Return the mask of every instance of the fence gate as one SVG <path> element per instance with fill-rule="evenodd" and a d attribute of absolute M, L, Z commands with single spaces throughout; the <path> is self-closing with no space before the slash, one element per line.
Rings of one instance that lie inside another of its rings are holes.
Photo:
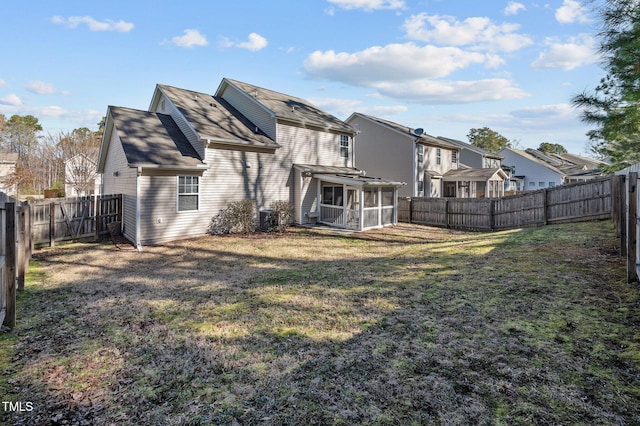
<path fill-rule="evenodd" d="M 31 210 L 31 230 L 34 247 L 46 245 L 54 246 L 56 242 L 76 240 L 91 237 L 96 238 L 108 232 L 107 226 L 110 222 L 122 221 L 122 194 L 104 196 L 38 200 L 30 202 Z"/>

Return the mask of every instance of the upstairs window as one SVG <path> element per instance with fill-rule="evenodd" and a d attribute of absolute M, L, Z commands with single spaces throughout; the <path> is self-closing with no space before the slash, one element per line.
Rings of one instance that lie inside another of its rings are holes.
<path fill-rule="evenodd" d="M 340 153 L 340 157 L 347 159 L 349 158 L 349 137 L 346 135 L 340 135 L 340 143 L 339 147 Z"/>
<path fill-rule="evenodd" d="M 423 165 L 422 164 L 424 160 L 424 146 L 422 145 L 417 145 L 417 161 L 419 165 Z"/>
<path fill-rule="evenodd" d="M 178 198 L 177 200 L 178 212 L 187 211 L 197 211 L 199 207 L 199 176 L 186 176 L 178 176 Z"/>
<path fill-rule="evenodd" d="M 441 164 L 441 148 L 436 148 L 436 164 L 439 165 Z"/>
<path fill-rule="evenodd" d="M 451 158 L 451 163 L 454 164 L 458 163 L 458 151 L 452 151 Z"/>

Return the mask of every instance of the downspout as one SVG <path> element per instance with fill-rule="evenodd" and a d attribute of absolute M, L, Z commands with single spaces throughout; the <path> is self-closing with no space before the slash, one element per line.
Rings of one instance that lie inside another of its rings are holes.
<path fill-rule="evenodd" d="M 142 173 L 142 167 L 137 167 L 136 180 L 136 211 L 135 215 L 136 229 L 135 233 L 136 233 L 135 241 L 136 245 L 137 252 L 142 252 L 141 237 L 140 216 L 141 218 L 140 208 L 141 210 L 140 188 L 139 179 Z"/>

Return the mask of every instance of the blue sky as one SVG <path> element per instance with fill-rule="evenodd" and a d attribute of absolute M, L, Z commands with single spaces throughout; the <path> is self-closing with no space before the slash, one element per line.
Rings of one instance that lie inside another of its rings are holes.
<path fill-rule="evenodd" d="M 224 76 L 306 99 L 344 120 L 355 110 L 413 127 L 423 127 L 428 134 L 464 140 L 471 128 L 490 127 L 523 148 L 536 147 L 542 142 L 561 143 L 572 153 L 588 155 L 587 127 L 578 120 L 579 112 L 570 105 L 571 97 L 596 85 L 604 73 L 598 62 L 596 34 L 600 24 L 582 0 L 533 1 L 455 0 L 314 0 L 137 2 L 114 0 L 109 2 L 75 1 L 1 1 L 0 39 L 4 40 L 0 65 L 0 114 L 32 114 L 39 118 L 47 134 L 83 127 L 94 129 L 110 104 L 147 110 L 156 82 L 213 94 Z"/>

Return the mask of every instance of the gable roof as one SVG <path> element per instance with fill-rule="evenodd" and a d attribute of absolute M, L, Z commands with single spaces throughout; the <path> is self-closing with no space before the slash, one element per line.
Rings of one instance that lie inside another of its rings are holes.
<path fill-rule="evenodd" d="M 417 143 L 424 145 L 450 149 L 460 151 L 459 147 L 445 140 L 440 139 L 425 133 L 419 135 L 415 133 L 415 129 L 387 120 L 375 117 L 358 112 L 354 112 L 347 120 L 348 121 L 354 116 L 358 116 L 383 126 L 412 139 Z"/>
<path fill-rule="evenodd" d="M 228 78 L 224 78 L 221 83 L 215 95 L 220 97 L 228 85 L 231 85 L 267 110 L 274 118 L 288 121 L 304 125 L 314 126 L 319 128 L 352 134 L 355 134 L 355 129 L 351 126 L 334 116 L 320 109 L 311 103 L 303 99 Z"/>
<path fill-rule="evenodd" d="M 110 106 L 109 108 L 107 120 L 112 119 L 113 129 L 118 134 L 129 166 L 192 168 L 196 169 L 206 167 L 193 147 L 188 141 L 170 115 L 161 114 L 121 107 Z M 107 154 L 101 152 L 101 156 Z"/>
<path fill-rule="evenodd" d="M 466 149 L 481 155 L 484 157 L 494 158 L 499 159 L 503 158 L 497 154 L 483 149 L 475 146 L 473 144 L 467 143 L 462 141 L 441 136 L 438 136 L 438 139 L 440 139 L 455 145 L 462 149 Z"/>
<path fill-rule="evenodd" d="M 510 151 L 520 156 L 525 159 L 550 170 L 551 171 L 556 173 L 562 176 L 565 176 L 565 173 L 552 165 L 532 155 L 528 152 L 524 150 L 514 149 L 516 148 L 505 147 L 499 152 L 501 153 L 504 151 Z"/>
<path fill-rule="evenodd" d="M 467 169 L 454 169 L 450 170 L 443 175 L 443 179 L 446 181 L 458 180 L 481 181 L 487 181 L 497 176 L 505 180 L 507 177 L 506 173 L 500 168 L 469 168 Z"/>
<path fill-rule="evenodd" d="M 280 146 L 270 138 L 253 123 L 239 112 L 223 98 L 210 95 L 205 93 L 188 90 L 166 85 L 158 84 L 157 89 L 168 97 L 202 139 L 229 144 L 274 149 Z"/>

